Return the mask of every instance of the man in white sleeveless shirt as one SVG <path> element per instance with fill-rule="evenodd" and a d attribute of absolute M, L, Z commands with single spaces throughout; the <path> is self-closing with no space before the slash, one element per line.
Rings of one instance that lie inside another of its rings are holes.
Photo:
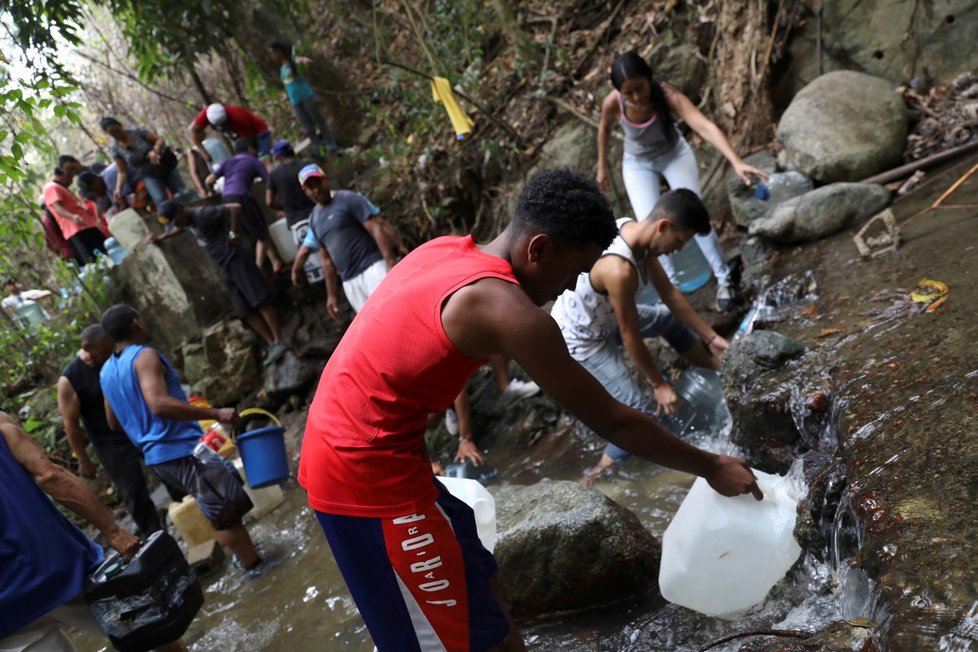
<path fill-rule="evenodd" d="M 620 233 L 587 274 L 580 274 L 574 291 L 566 290 L 555 302 L 551 313 L 561 330 L 571 355 L 596 377 L 614 398 L 649 415 L 674 414 L 679 400 L 674 390 L 657 368 L 642 338 L 661 336 L 692 365 L 716 369 L 729 343 L 702 320 L 682 294 L 670 281 L 657 259 L 659 255 L 677 252 L 697 234 L 709 233 L 709 214 L 696 194 L 687 189 L 676 189 L 661 196 L 648 219 L 640 221 L 629 218 L 618 219 Z M 608 467 L 627 458 L 628 452 L 609 443 L 587 479 L 592 480 Z M 651 386 L 657 407 L 653 412 L 647 385 L 637 383 L 629 372 L 618 344 L 618 336 L 625 349 Z M 656 289 L 663 303 L 637 304 L 636 296 L 649 282 Z"/>

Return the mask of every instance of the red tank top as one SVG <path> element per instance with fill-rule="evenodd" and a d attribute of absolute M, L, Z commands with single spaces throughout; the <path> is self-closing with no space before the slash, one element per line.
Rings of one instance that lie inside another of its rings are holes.
<path fill-rule="evenodd" d="M 326 365 L 308 415 L 301 454 L 298 481 L 308 492 L 309 505 L 320 512 L 365 517 L 396 517 L 420 511 L 437 499 L 424 439 L 428 415 L 446 410 L 483 360 L 467 357 L 450 342 L 441 323 L 441 307 L 450 295 L 480 278 L 495 277 L 517 284 L 510 264 L 501 258 L 481 252 L 470 237 L 441 237 L 421 246 L 396 265 L 363 306 Z"/>

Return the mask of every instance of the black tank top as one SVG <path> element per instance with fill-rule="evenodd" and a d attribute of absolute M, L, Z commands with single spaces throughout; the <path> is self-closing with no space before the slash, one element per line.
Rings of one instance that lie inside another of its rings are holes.
<path fill-rule="evenodd" d="M 61 374 L 66 377 L 79 398 L 81 419 L 84 427 L 90 439 L 118 439 L 122 433 L 115 432 L 109 427 L 105 411 L 103 395 L 99 380 L 99 370 L 84 363 L 77 355 Z"/>

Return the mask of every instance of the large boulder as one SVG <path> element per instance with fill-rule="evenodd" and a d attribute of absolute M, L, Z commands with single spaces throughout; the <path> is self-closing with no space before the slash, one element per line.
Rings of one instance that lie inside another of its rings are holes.
<path fill-rule="evenodd" d="M 656 589 L 661 545 L 640 523 L 636 515 L 595 490 L 567 481 L 540 482 L 531 486 L 504 486 L 494 491 L 497 511 L 497 540 L 494 552 L 499 564 L 500 587 L 512 614 L 518 618 L 571 610 L 578 610 L 621 601 Z"/>
<path fill-rule="evenodd" d="M 256 336 L 238 321 L 221 321 L 204 329 L 202 339 L 182 346 L 183 376 L 192 386 L 195 393 L 205 397 L 213 405 L 234 405 L 251 392 L 261 387 L 262 377 L 255 350 Z"/>
<path fill-rule="evenodd" d="M 298 394 L 302 394 L 318 379 L 321 368 L 313 362 L 298 358 L 293 352 L 288 351 L 279 361 L 265 368 L 263 386 L 269 397 L 279 399 Z"/>
<path fill-rule="evenodd" d="M 113 217 L 109 230 L 130 253 L 119 267 L 118 276 L 123 300 L 135 307 L 146 321 L 153 336 L 154 345 L 168 354 L 175 352 L 184 341 L 201 337 L 201 327 L 218 321 L 231 312 L 230 302 L 225 284 L 221 279 L 217 269 L 200 248 L 189 233 L 152 245 L 142 242 L 149 231 L 142 217 L 132 210 L 126 210 Z"/>
<path fill-rule="evenodd" d="M 915 2 L 854 2 L 850 0 L 821 0 L 806 5 L 819 8 L 820 18 L 810 17 L 794 23 L 783 70 L 775 81 L 776 101 L 783 97 L 790 99 L 799 89 L 826 71 L 854 69 L 900 84 L 929 77 L 944 84 L 960 72 L 978 68 L 978 50 L 975 46 L 975 36 L 978 32 L 978 5 L 972 0 L 946 0 L 923 4 Z"/>
<path fill-rule="evenodd" d="M 775 207 L 768 217 L 757 219 L 749 224 L 749 232 L 780 243 L 797 243 L 814 241 L 826 237 L 844 229 L 861 224 L 885 208 L 889 202 L 890 192 L 887 188 L 874 184 L 850 183 L 834 183 L 790 199 Z"/>
<path fill-rule="evenodd" d="M 783 148 L 783 167 L 799 170 L 819 182 L 858 181 L 883 171 L 899 163 L 906 142 L 908 117 L 904 101 L 894 90 L 891 82 L 854 71 L 837 71 L 819 77 L 799 92 L 785 111 L 778 126 L 777 137 Z"/>

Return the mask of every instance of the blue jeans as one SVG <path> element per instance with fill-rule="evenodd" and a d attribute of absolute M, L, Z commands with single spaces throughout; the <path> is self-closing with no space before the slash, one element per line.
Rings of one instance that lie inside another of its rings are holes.
<path fill-rule="evenodd" d="M 599 350 L 579 363 L 597 379 L 613 398 L 654 418 L 650 385 L 644 382 L 640 383 L 634 379 L 625 362 L 625 353 L 619 346 L 620 337 L 607 339 Z M 688 352 L 696 342 L 696 335 L 675 317 L 663 303 L 651 304 L 641 304 L 637 306 L 640 323 L 640 333 L 643 338 L 662 337 L 680 354 Z M 630 453 L 608 442 L 603 452 L 618 464 L 630 457 Z"/>
<path fill-rule="evenodd" d="M 186 189 L 178 168 L 174 167 L 165 177 L 153 177 L 146 175 L 142 177 L 146 189 L 157 208 L 168 199 L 167 190 L 171 192 L 174 198 L 181 198 Z"/>

